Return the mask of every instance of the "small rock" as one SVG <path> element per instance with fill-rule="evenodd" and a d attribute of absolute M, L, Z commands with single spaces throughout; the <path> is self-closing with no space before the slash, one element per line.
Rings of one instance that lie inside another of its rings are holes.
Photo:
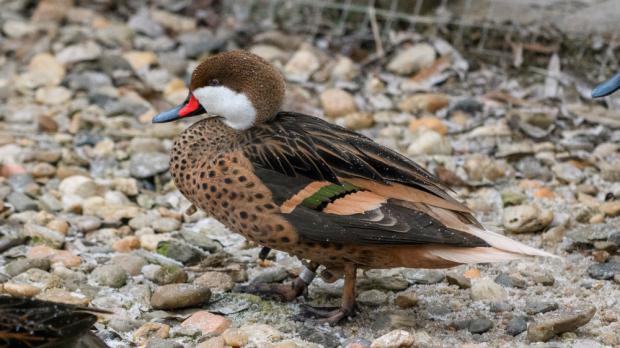
<path fill-rule="evenodd" d="M 69 225 L 67 221 L 62 219 L 54 219 L 47 223 L 46 227 L 50 229 L 58 232 L 64 235 L 68 233 L 69 229 Z"/>
<path fill-rule="evenodd" d="M 24 226 L 24 235 L 32 238 L 37 241 L 42 242 L 51 246 L 55 248 L 60 248 L 64 243 L 65 239 L 65 235 L 57 231 L 50 229 L 46 227 L 37 225 L 33 223 L 26 223 Z"/>
<path fill-rule="evenodd" d="M 223 332 L 221 337 L 224 339 L 226 345 L 234 347 L 241 347 L 247 344 L 249 339 L 247 334 L 243 331 L 239 329 L 235 328 L 230 328 Z"/>
<path fill-rule="evenodd" d="M 545 342 L 557 335 L 567 332 L 571 332 L 588 323 L 592 318 L 597 310 L 594 306 L 590 306 L 575 313 L 569 314 L 562 314 L 553 318 L 545 318 L 532 324 L 528 328 L 527 338 L 530 342 Z"/>
<path fill-rule="evenodd" d="M 516 336 L 523 332 L 527 330 L 527 317 L 523 316 L 514 316 L 508 323 L 506 327 L 506 333 L 512 336 Z"/>
<path fill-rule="evenodd" d="M 489 310 L 494 313 L 502 312 L 506 312 L 514 310 L 514 305 L 508 302 L 504 301 L 500 301 L 496 302 L 491 302 Z"/>
<path fill-rule="evenodd" d="M 225 343 L 224 339 L 220 336 L 218 337 L 214 337 L 202 342 L 198 344 L 195 348 L 223 348 L 225 347 Z"/>
<path fill-rule="evenodd" d="M 35 96 L 35 100 L 40 103 L 50 105 L 58 105 L 64 103 L 70 99 L 72 94 L 71 91 L 61 86 L 49 86 L 37 89 Z"/>
<path fill-rule="evenodd" d="M 35 286 L 30 285 L 26 284 L 19 284 L 11 282 L 7 282 L 3 284 L 3 290 L 10 295 L 18 297 L 33 297 L 39 293 L 41 289 Z"/>
<path fill-rule="evenodd" d="M 414 113 L 425 112 L 433 113 L 449 105 L 449 98 L 442 94 L 430 94 L 419 94 L 413 95 L 402 100 L 398 105 L 399 109 L 404 112 Z M 415 130 L 421 130 L 421 128 L 428 128 L 441 134 L 445 134 L 445 125 L 435 118 L 424 118 L 419 120 L 412 120 L 410 126 L 410 130 L 413 123 Z"/>
<path fill-rule="evenodd" d="M 551 168 L 556 177 L 562 181 L 570 183 L 579 183 L 584 180 L 585 176 L 582 170 L 573 165 L 569 163 L 557 163 Z"/>
<path fill-rule="evenodd" d="M 612 279 L 616 275 L 620 274 L 620 262 L 611 261 L 611 262 L 595 264 L 591 265 L 588 269 L 588 273 L 592 278 L 597 279 L 605 280 Z"/>
<path fill-rule="evenodd" d="M 349 129 L 355 130 L 359 130 L 369 128 L 373 125 L 374 121 L 372 114 L 364 112 L 355 112 L 349 114 L 344 117 L 344 126 Z"/>
<path fill-rule="evenodd" d="M 332 88 L 326 90 L 321 93 L 320 98 L 321 104 L 327 116 L 335 118 L 336 117 L 340 117 L 357 111 L 357 107 L 354 99 L 352 95 L 345 91 L 341 89 Z"/>
<path fill-rule="evenodd" d="M 78 267 L 81 262 L 81 258 L 69 251 L 65 250 L 57 250 L 45 245 L 35 245 L 28 251 L 27 256 L 29 258 L 45 258 L 49 259 L 52 264 L 57 263 L 62 263 L 66 267 L 71 268 Z"/>
<path fill-rule="evenodd" d="M 419 301 L 417 296 L 415 292 L 413 291 L 407 291 L 397 294 L 394 300 L 394 303 L 401 308 L 409 308 L 413 307 L 417 305 Z"/>
<path fill-rule="evenodd" d="M 209 271 L 204 273 L 199 277 L 195 279 L 193 283 L 214 290 L 223 291 L 227 291 L 233 288 L 234 283 L 230 275 L 222 272 Z"/>
<path fill-rule="evenodd" d="M 511 206 L 504 209 L 503 217 L 502 220 L 504 228 L 508 231 L 514 233 L 525 233 L 541 231 L 549 225 L 553 219 L 553 213 L 549 210 L 544 210 L 531 205 L 521 205 L 517 206 Z"/>
<path fill-rule="evenodd" d="M 127 272 L 122 268 L 115 265 L 102 265 L 95 268 L 91 274 L 91 276 L 95 282 L 103 286 L 108 286 L 114 288 L 119 288 L 126 284 L 128 276 Z"/>
<path fill-rule="evenodd" d="M 146 278 L 154 282 L 159 285 L 164 285 L 174 283 L 184 283 L 187 281 L 188 277 L 187 273 L 179 267 L 173 266 L 147 265 L 142 268 L 141 271 Z M 197 283 L 196 285 L 209 288 L 209 287 L 201 283 Z"/>
<path fill-rule="evenodd" d="M 144 345 L 150 338 L 155 337 L 159 338 L 164 339 L 169 337 L 170 327 L 169 325 L 155 322 L 150 322 L 144 324 L 133 333 L 133 341 L 138 345 Z"/>
<path fill-rule="evenodd" d="M 123 54 L 123 58 L 130 64 L 133 70 L 137 72 L 144 68 L 148 68 L 151 65 L 157 62 L 157 57 L 154 52 L 138 51 L 130 51 Z"/>
<path fill-rule="evenodd" d="M 281 340 L 283 336 L 283 334 L 272 326 L 264 324 L 250 324 L 248 325 L 243 325 L 240 329 L 248 335 L 249 341 L 251 344 L 255 344 L 271 342 Z"/>
<path fill-rule="evenodd" d="M 557 310 L 559 307 L 558 303 L 551 302 L 527 301 L 526 304 L 525 309 L 524 309 L 526 313 L 530 315 L 534 315 L 540 313 L 545 313 L 551 311 Z"/>
<path fill-rule="evenodd" d="M 93 60 L 97 58 L 101 55 L 101 47 L 92 41 L 87 41 L 87 42 L 65 47 L 65 48 L 56 55 L 56 59 L 63 64 L 70 64 L 85 61 Z"/>
<path fill-rule="evenodd" d="M 169 156 L 161 153 L 139 153 L 132 156 L 130 164 L 130 174 L 134 177 L 140 179 L 149 178 L 165 171 L 168 170 L 169 164 Z"/>
<path fill-rule="evenodd" d="M 402 330 L 394 330 L 374 340 L 371 344 L 371 348 L 404 348 L 411 347 L 414 343 L 414 336 L 410 333 L 406 331 Z"/>
<path fill-rule="evenodd" d="M 608 201 L 610 202 L 606 202 L 602 203 L 599 207 L 599 210 L 607 216 L 610 217 L 615 217 L 619 215 L 620 215 L 620 201 Z"/>
<path fill-rule="evenodd" d="M 487 278 L 481 278 L 472 282 L 471 291 L 471 296 L 473 300 L 480 300 L 501 301 L 507 299 L 507 294 L 505 290 L 499 285 L 491 280 Z"/>
<path fill-rule="evenodd" d="M 432 65 L 436 58 L 436 53 L 434 48 L 430 45 L 426 43 L 420 43 L 399 51 L 390 61 L 387 66 L 387 69 L 392 72 L 397 74 L 406 75 L 411 74 Z"/>
<path fill-rule="evenodd" d="M 199 262 L 204 255 L 201 250 L 189 244 L 179 240 L 173 239 L 161 241 L 157 244 L 157 253 L 178 261 L 185 264 L 188 263 L 190 264 Z"/>
<path fill-rule="evenodd" d="M 4 269 L 5 273 L 11 277 L 13 277 L 26 271 L 32 268 L 37 268 L 45 271 L 49 270 L 50 266 L 50 260 L 45 258 L 22 258 L 13 261 L 7 264 Z"/>
<path fill-rule="evenodd" d="M 177 219 L 165 217 L 155 219 L 150 226 L 158 233 L 164 233 L 176 231 L 180 228 L 181 224 Z"/>
<path fill-rule="evenodd" d="M 15 191 L 13 191 L 6 197 L 6 201 L 15 208 L 15 212 L 20 212 L 32 210 L 38 210 L 38 203 L 23 193 Z"/>
<path fill-rule="evenodd" d="M 388 298 L 385 292 L 377 289 L 373 289 L 371 290 L 367 290 L 360 293 L 357 297 L 357 301 L 362 304 L 373 306 L 378 306 L 387 303 Z"/>
<path fill-rule="evenodd" d="M 63 303 L 80 306 L 86 306 L 90 303 L 90 299 L 82 294 L 78 293 L 69 292 L 63 289 L 53 288 L 54 289 L 49 289 L 37 295 L 36 298 L 42 300 L 54 302 Z"/>
<path fill-rule="evenodd" d="M 434 284 L 442 282 L 444 280 L 445 276 L 444 272 L 435 270 L 419 270 L 410 269 L 403 271 L 403 274 L 406 279 L 415 284 Z"/>
<path fill-rule="evenodd" d="M 450 155 L 452 152 L 452 147 L 447 138 L 434 131 L 426 130 L 417 135 L 413 141 L 412 141 L 407 150 L 407 154 L 411 156 L 430 155 Z"/>
<path fill-rule="evenodd" d="M 31 172 L 33 177 L 36 178 L 50 177 L 54 175 L 56 172 L 56 168 L 52 165 L 48 163 L 42 162 L 41 163 L 37 163 L 33 168 Z"/>
<path fill-rule="evenodd" d="M 422 130 L 431 130 L 445 136 L 448 130 L 444 123 L 439 119 L 435 117 L 424 117 L 419 119 L 412 119 L 409 124 L 409 129 L 413 132 L 418 132 Z"/>
<path fill-rule="evenodd" d="M 131 251 L 140 247 L 140 242 L 138 238 L 134 236 L 128 236 L 114 242 L 112 246 L 113 250 L 117 252 L 126 253 Z"/>
<path fill-rule="evenodd" d="M 98 194 L 98 187 L 91 178 L 84 176 L 79 175 L 75 175 L 66 178 L 61 181 L 59 188 L 60 192 L 62 196 L 74 195 L 83 198 L 87 198 L 92 197 Z"/>
<path fill-rule="evenodd" d="M 453 272 L 448 272 L 446 275 L 446 279 L 449 285 L 456 285 L 460 288 L 462 289 L 466 289 L 471 288 L 471 280 L 460 274 Z"/>
<path fill-rule="evenodd" d="M 251 283 L 269 283 L 280 282 L 288 277 L 288 273 L 285 268 L 280 266 L 276 266 L 261 270 L 252 280 Z"/>
<path fill-rule="evenodd" d="M 296 82 L 306 82 L 315 71 L 319 69 L 320 65 L 319 60 L 314 53 L 307 49 L 300 49 L 294 54 L 284 67 L 284 72 L 288 80 Z"/>
<path fill-rule="evenodd" d="M 213 314 L 207 311 L 199 311 L 194 313 L 181 324 L 183 326 L 190 326 L 200 330 L 204 334 L 220 334 L 224 332 L 231 324 L 230 320 L 224 317 L 219 315 Z"/>
<path fill-rule="evenodd" d="M 506 273 L 502 273 L 495 278 L 495 282 L 505 287 L 510 287 L 523 289 L 527 288 L 527 282 L 520 274 L 516 273 L 508 274 Z"/>
<path fill-rule="evenodd" d="M 169 339 L 163 339 L 158 337 L 154 337 L 150 339 L 149 339 L 147 343 L 145 348 L 184 348 L 184 345 L 181 344 L 173 340 Z"/>
<path fill-rule="evenodd" d="M 58 62 L 54 56 L 48 53 L 40 53 L 32 57 L 28 67 L 29 73 L 35 75 L 38 81 L 45 85 L 57 86 L 60 83 L 65 75 L 65 69 L 63 65 Z"/>
<path fill-rule="evenodd" d="M 111 263 L 120 267 L 124 269 L 129 275 L 134 276 L 139 275 L 142 269 L 147 263 L 145 259 L 139 256 L 130 254 L 122 254 L 114 256 L 111 260 Z"/>
<path fill-rule="evenodd" d="M 156 289 L 151 298 L 151 305 L 156 309 L 161 309 L 168 310 L 198 306 L 206 302 L 208 302 L 211 296 L 211 291 L 207 288 L 195 285 L 185 284 L 171 284 L 167 285 L 163 285 Z"/>
<path fill-rule="evenodd" d="M 471 321 L 468 326 L 468 331 L 475 334 L 481 334 L 490 330 L 494 326 L 492 321 L 487 318 L 479 318 Z"/>

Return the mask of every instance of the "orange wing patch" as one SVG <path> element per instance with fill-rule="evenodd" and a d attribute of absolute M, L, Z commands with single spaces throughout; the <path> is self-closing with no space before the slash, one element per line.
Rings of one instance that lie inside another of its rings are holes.
<path fill-rule="evenodd" d="M 286 214 L 290 213 L 300 204 L 307 198 L 314 194 L 323 187 L 330 185 L 332 183 L 325 181 L 316 181 L 309 184 L 296 194 L 281 204 L 280 208 L 281 212 Z"/>
<path fill-rule="evenodd" d="M 388 200 L 386 198 L 369 191 L 359 191 L 347 195 L 334 201 L 334 202 L 328 204 L 323 210 L 324 213 L 340 215 L 347 215 L 360 214 L 378 208 Z"/>
<path fill-rule="evenodd" d="M 432 206 L 449 210 L 470 213 L 471 211 L 465 206 L 455 201 L 450 201 L 426 192 L 411 187 L 396 183 L 388 185 L 366 179 L 352 178 L 346 178 L 345 180 L 356 186 L 373 192 L 378 195 L 390 198 L 393 198 L 414 203 L 423 203 Z"/>

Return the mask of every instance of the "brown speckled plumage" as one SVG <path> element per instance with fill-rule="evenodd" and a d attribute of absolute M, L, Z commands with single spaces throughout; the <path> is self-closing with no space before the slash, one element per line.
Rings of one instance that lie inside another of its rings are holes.
<path fill-rule="evenodd" d="M 171 156 L 171 170 L 176 186 L 193 204 L 221 222 L 231 230 L 263 246 L 288 252 L 302 259 L 312 260 L 313 270 L 318 263 L 346 276 L 342 309 L 328 314 L 327 321 L 336 322 L 351 312 L 354 302 L 355 271 L 357 267 L 370 268 L 404 267 L 443 268 L 465 263 L 503 261 L 528 255 L 551 256 L 544 252 L 527 246 L 485 229 L 474 217 L 468 209 L 445 192 L 449 190 L 432 175 L 411 160 L 356 133 L 314 117 L 290 112 L 278 112 L 284 93 L 284 82 L 280 73 L 263 60 L 247 52 L 235 51 L 214 56 L 199 65 L 192 77 L 190 91 L 217 80 L 217 84 L 246 95 L 256 111 L 257 118 L 248 129 L 233 129 L 225 123 L 226 116 L 213 115 L 192 125 L 175 142 Z M 275 288 L 289 299 L 300 294 L 306 284 L 298 280 L 288 290 L 279 285 Z M 176 108 L 160 117 L 164 122 L 175 118 Z M 202 105 L 208 113 L 210 106 Z M 262 290 L 274 288 L 258 286 Z"/>

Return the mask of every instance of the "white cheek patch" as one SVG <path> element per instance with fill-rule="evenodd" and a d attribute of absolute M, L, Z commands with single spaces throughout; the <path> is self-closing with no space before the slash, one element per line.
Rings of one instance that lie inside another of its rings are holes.
<path fill-rule="evenodd" d="M 247 96 L 243 93 L 238 93 L 224 86 L 206 86 L 193 90 L 193 94 L 208 113 L 217 115 L 223 117 L 226 124 L 232 128 L 242 130 L 250 128 L 254 123 L 256 119 L 256 110 Z"/>

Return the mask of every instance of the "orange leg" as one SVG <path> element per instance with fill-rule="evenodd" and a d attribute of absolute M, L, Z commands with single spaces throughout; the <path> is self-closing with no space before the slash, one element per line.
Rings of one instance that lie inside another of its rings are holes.
<path fill-rule="evenodd" d="M 344 266 L 344 285 L 340 308 L 333 310 L 326 310 L 318 308 L 308 307 L 304 308 L 304 311 L 308 314 L 316 317 L 320 317 L 317 322 L 328 323 L 334 325 L 344 318 L 347 317 L 353 313 L 355 307 L 356 291 L 356 264 L 349 263 Z"/>
<path fill-rule="evenodd" d="M 319 265 L 311 261 L 304 269 L 301 274 L 290 283 L 286 284 L 276 283 L 258 283 L 236 286 L 234 291 L 239 292 L 250 293 L 270 297 L 275 297 L 285 301 L 291 301 L 303 294 L 308 285 L 309 285 L 314 277 L 315 272 Z"/>

